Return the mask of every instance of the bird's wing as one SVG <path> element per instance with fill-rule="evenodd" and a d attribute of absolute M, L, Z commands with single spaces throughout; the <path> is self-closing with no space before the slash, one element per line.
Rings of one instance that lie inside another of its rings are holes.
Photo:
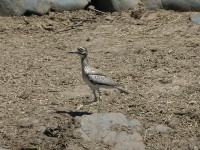
<path fill-rule="evenodd" d="M 91 67 L 87 67 L 86 70 L 86 74 L 98 75 L 102 75 L 105 76 L 105 74 L 101 71 L 95 68 Z"/>
<path fill-rule="evenodd" d="M 108 77 L 101 71 L 92 67 L 87 67 L 86 70 L 86 74 L 91 82 L 94 84 L 96 84 L 108 86 L 115 86 L 118 84 L 110 78 Z"/>
<path fill-rule="evenodd" d="M 115 86 L 118 84 L 110 78 L 106 77 L 105 75 L 95 74 L 88 74 L 88 77 L 90 81 L 94 84 L 102 85 L 109 86 Z"/>

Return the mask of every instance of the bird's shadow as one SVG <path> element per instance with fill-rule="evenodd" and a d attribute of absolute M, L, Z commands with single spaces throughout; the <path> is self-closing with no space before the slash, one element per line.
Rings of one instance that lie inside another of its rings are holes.
<path fill-rule="evenodd" d="M 90 115 L 93 113 L 86 112 L 72 111 L 58 111 L 60 110 L 56 111 L 55 113 L 60 114 L 67 114 L 71 116 L 72 117 L 74 117 L 86 115 Z"/>

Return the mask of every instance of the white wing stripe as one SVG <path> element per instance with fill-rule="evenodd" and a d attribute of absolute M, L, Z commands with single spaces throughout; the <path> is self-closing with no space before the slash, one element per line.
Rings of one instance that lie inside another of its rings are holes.
<path fill-rule="evenodd" d="M 89 74 L 88 76 L 90 81 L 94 84 L 105 85 L 109 86 L 113 86 L 117 85 L 116 82 L 115 82 L 111 79 L 107 78 L 106 76 L 94 75 Z"/>

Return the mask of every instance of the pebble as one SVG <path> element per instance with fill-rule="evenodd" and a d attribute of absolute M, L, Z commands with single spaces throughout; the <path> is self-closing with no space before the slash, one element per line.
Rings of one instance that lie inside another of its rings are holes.
<path fill-rule="evenodd" d="M 39 126 L 38 129 L 38 131 L 44 133 L 46 131 L 47 127 L 43 126 Z"/>
<path fill-rule="evenodd" d="M 151 131 L 155 131 L 160 133 L 164 133 L 172 130 L 171 128 L 163 125 L 154 125 L 147 129 L 147 130 Z"/>
<path fill-rule="evenodd" d="M 2 147 L 1 148 L 0 146 L 0 150 L 10 150 Z"/>
<path fill-rule="evenodd" d="M 105 20 L 109 21 L 113 21 L 115 19 L 111 16 L 106 16 Z"/>
<path fill-rule="evenodd" d="M 39 120 L 31 117 L 24 117 L 26 118 L 19 119 L 18 124 L 20 127 L 30 127 L 39 122 Z"/>

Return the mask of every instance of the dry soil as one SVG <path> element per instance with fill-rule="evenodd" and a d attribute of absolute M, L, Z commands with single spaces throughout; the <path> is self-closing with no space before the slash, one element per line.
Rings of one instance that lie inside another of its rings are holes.
<path fill-rule="evenodd" d="M 74 116 L 100 111 L 101 112 L 119 112 L 131 118 L 139 119 L 144 125 L 144 130 L 155 124 L 162 124 L 173 129 L 173 132 L 169 132 L 161 134 L 149 132 L 144 132 L 143 139 L 147 150 L 197 150 L 200 146 L 200 26 L 194 24 L 190 22 L 189 17 L 193 12 L 178 12 L 161 10 L 151 11 L 142 9 L 123 12 L 107 13 L 103 14 L 84 10 L 60 13 L 58 12 L 51 12 L 47 15 L 42 16 L 0 17 L 0 147 L 12 150 L 29 148 L 33 148 L 43 150 L 82 150 L 87 149 L 94 150 L 95 146 L 98 149 L 110 149 L 110 147 L 101 143 L 92 142 L 88 142 L 82 139 L 72 131 L 77 127 L 74 120 Z M 74 49 L 79 46 L 83 46 L 89 49 L 89 57 L 91 65 L 102 70 L 106 71 L 108 75 L 118 82 L 123 83 L 132 94 L 127 95 L 116 90 L 102 90 L 102 100 L 99 104 L 83 106 L 80 110 L 76 111 L 77 107 L 93 99 L 93 96 L 89 88 L 83 82 L 81 78 L 80 61 L 79 57 L 75 55 L 70 55 L 65 52 Z M 46 127 L 48 131 L 44 133 Z"/>

